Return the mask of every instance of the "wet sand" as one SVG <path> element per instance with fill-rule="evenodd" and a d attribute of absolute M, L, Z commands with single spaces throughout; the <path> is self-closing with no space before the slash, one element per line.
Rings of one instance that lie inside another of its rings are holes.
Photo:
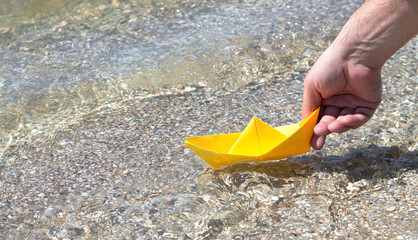
<path fill-rule="evenodd" d="M 256 164 L 244 163 L 214 170 L 182 144 L 186 137 L 241 131 L 253 115 L 274 126 L 300 121 L 303 74 L 297 72 L 281 76 L 261 78 L 235 91 L 217 91 L 207 88 L 196 87 L 161 89 L 153 97 L 122 100 L 106 104 L 91 113 L 79 116 L 66 124 L 57 125 L 53 131 L 42 132 L 30 142 L 9 146 L 2 159 L 0 181 L 0 230 L 2 238 L 101 239 L 105 238 L 174 239 L 202 239 L 347 238 L 385 238 L 412 239 L 417 237 L 417 177 L 416 120 L 417 115 L 416 102 L 416 56 L 412 54 L 417 42 L 415 38 L 390 61 L 383 73 L 385 85 L 383 102 L 373 118 L 363 127 L 344 134 L 330 136 L 325 149 L 282 160 Z"/>

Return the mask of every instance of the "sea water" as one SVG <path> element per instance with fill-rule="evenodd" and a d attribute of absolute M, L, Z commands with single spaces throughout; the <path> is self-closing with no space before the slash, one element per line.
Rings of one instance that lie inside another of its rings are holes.
<path fill-rule="evenodd" d="M 317 4 L 313 2 L 300 3 L 292 1 L 116 1 L 16 0 L 12 1 L 0 1 L 0 62 L 0 134 L 3 143 L 18 129 L 27 128 L 26 124 L 37 118 L 74 107 L 101 102 L 121 92 L 128 95 L 145 94 L 160 87 L 195 86 L 232 90 L 265 74 L 283 74 L 294 71 L 305 71 L 318 55 L 318 49 L 324 50 L 336 34 L 345 19 L 361 1 L 346 3 L 343 7 L 332 2 Z M 330 15 L 333 21 L 327 20 Z"/>
<path fill-rule="evenodd" d="M 414 210 L 416 198 L 416 157 L 414 113 L 416 74 L 416 40 L 391 60 L 385 72 L 384 103 L 369 125 L 339 137 L 329 136 L 325 150 L 283 160 L 256 164 L 242 163 L 226 168 L 213 169 L 183 145 L 184 137 L 240 131 L 254 114 L 274 126 L 298 122 L 304 76 L 321 53 L 332 41 L 345 21 L 363 1 L 293 1 L 289 0 L 231 1 L 77 0 L 20 0 L 12 1 L 0 0 L 0 236 L 22 238 L 69 238 L 210 239 L 347 238 L 414 237 L 417 223 Z"/>

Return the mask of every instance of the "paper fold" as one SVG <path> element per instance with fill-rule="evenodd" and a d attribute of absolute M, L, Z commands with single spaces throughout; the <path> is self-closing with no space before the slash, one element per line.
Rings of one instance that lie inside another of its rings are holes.
<path fill-rule="evenodd" d="M 313 133 L 313 129 L 317 121 L 319 113 L 319 107 L 310 116 L 300 123 L 274 128 L 259 119 L 254 117 L 247 126 L 242 133 L 234 133 L 187 138 L 185 144 L 198 155 L 214 168 L 231 165 L 237 162 L 246 161 L 252 161 L 256 162 L 279 159 L 303 153 L 310 151 L 310 143 Z"/>

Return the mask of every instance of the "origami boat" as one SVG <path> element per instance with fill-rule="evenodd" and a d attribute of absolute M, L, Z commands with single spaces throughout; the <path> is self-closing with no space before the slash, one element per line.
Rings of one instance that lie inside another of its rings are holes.
<path fill-rule="evenodd" d="M 195 137 L 186 138 L 185 144 L 193 151 L 210 165 L 214 168 L 222 166 L 228 166 L 238 162 L 249 161 L 258 162 L 270 160 L 275 160 L 304 153 L 309 152 L 311 148 L 310 141 L 313 134 L 313 129 L 317 122 L 319 111 L 318 107 L 312 114 L 300 123 L 273 128 L 256 117 L 253 118 L 242 133 L 235 133 Z"/>

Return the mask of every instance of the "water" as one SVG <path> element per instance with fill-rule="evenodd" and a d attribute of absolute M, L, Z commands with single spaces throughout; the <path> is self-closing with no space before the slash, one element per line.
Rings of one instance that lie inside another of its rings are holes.
<path fill-rule="evenodd" d="M 184 137 L 240 131 L 254 114 L 274 126 L 298 121 L 304 74 L 333 39 L 344 22 L 363 1 L 220 1 L 134 1 L 110 0 L 106 1 L 26 0 L 11 1 L 0 0 L 0 220 L 0 235 L 21 238 L 77 238 L 208 239 L 347 238 L 414 236 L 416 196 L 416 117 L 416 53 L 416 39 L 398 53 L 383 73 L 385 80 L 385 101 L 369 125 L 340 137 L 330 136 L 327 147 L 322 151 L 278 161 L 257 164 L 243 163 L 214 171 L 183 145 Z"/>
<path fill-rule="evenodd" d="M 1 1 L 0 46 L 0 101 L 1 135 L 3 139 L 17 129 L 22 122 L 31 121 L 42 115 L 97 101 L 103 96 L 111 98 L 122 93 L 134 96 L 164 86 L 197 85 L 231 90 L 249 82 L 266 73 L 274 74 L 297 70 L 304 71 L 317 56 L 312 56 L 316 49 L 324 49 L 333 38 L 341 22 L 351 11 L 331 3 L 313 7 L 314 3 L 299 4 L 292 1 L 238 1 L 234 2 L 212 1 L 203 2 L 187 1 L 62 1 L 22 1 Z M 333 26 L 323 24 L 323 16 L 331 11 L 337 12 Z M 321 36 L 312 34 L 317 31 L 323 31 L 325 27 L 332 30 Z M 35 111 L 33 105 L 40 106 Z M 359 4 L 351 3 L 353 7 Z"/>

